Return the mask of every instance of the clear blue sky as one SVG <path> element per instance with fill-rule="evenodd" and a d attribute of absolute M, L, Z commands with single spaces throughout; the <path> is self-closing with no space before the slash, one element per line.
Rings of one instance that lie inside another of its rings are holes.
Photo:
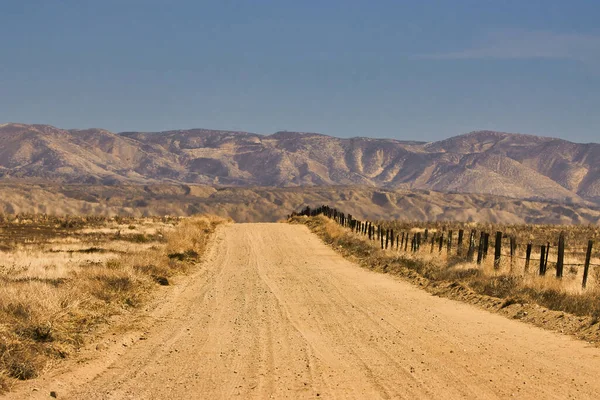
<path fill-rule="evenodd" d="M 112 131 L 152 131 L 200 127 L 270 133 L 280 130 L 314 131 L 343 137 L 364 136 L 433 140 L 481 129 L 487 129 L 562 137 L 579 142 L 600 141 L 600 1 L 556 0 L 370 0 L 171 1 L 147 0 L 1 0 L 0 5 L 0 122 L 46 123 L 65 128 L 103 127 Z"/>

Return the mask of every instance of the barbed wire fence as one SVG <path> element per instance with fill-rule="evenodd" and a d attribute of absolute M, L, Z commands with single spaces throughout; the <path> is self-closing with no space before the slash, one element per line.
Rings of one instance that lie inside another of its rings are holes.
<path fill-rule="evenodd" d="M 563 279 L 566 267 L 583 267 L 581 287 L 586 289 L 591 268 L 600 267 L 600 264 L 591 262 L 600 258 L 600 254 L 594 248 L 594 240 L 588 240 L 586 247 L 567 247 L 566 242 L 566 235 L 564 231 L 560 232 L 555 245 L 547 240 L 542 241 L 530 240 L 525 243 L 518 243 L 516 236 L 497 230 L 493 235 L 483 230 L 467 229 L 434 230 L 427 227 L 416 232 L 412 229 L 395 230 L 386 223 L 355 219 L 352 215 L 325 205 L 314 208 L 306 207 L 299 212 L 292 213 L 289 217 L 298 216 L 313 216 L 324 215 L 344 227 L 377 243 L 382 250 L 391 250 L 399 252 L 422 253 L 428 249 L 430 254 L 439 256 L 454 257 L 480 265 L 484 263 L 493 248 L 493 267 L 498 271 L 503 264 L 509 263 L 511 273 L 515 268 L 518 261 L 522 262 L 524 273 L 532 272 L 535 265 L 537 275 L 543 276 L 547 274 L 549 265 L 554 267 L 556 279 Z M 524 255 L 518 255 L 518 249 L 525 247 Z M 565 262 L 568 256 L 569 260 L 577 259 L 577 262 Z"/>

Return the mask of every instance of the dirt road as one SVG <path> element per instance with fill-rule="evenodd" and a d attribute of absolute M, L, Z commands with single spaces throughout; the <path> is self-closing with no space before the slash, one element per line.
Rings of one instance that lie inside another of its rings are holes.
<path fill-rule="evenodd" d="M 48 378 L 47 383 L 57 388 L 60 398 L 88 399 L 299 398 L 403 398 L 407 399 L 578 398 L 596 398 L 600 392 L 600 350 L 575 340 L 477 309 L 472 306 L 433 296 L 393 277 L 365 270 L 343 259 L 302 226 L 282 224 L 234 224 L 220 227 L 203 269 L 173 291 L 161 306 L 151 312 L 152 323 L 142 339 L 124 348 L 106 350 L 100 361 L 84 364 L 63 375 Z M 49 398 L 45 388 L 21 396 Z"/>

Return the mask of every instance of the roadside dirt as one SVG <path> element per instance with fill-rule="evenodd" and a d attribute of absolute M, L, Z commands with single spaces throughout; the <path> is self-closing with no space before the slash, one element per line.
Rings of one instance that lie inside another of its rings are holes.
<path fill-rule="evenodd" d="M 600 391 L 600 350 L 581 341 L 487 312 L 470 305 L 434 296 L 392 276 L 368 271 L 346 260 L 324 244 L 304 226 L 283 224 L 232 224 L 219 227 L 205 262 L 198 272 L 165 291 L 165 298 L 133 323 L 139 328 L 123 336 L 110 336 L 98 345 L 97 356 L 81 357 L 79 363 L 68 364 L 38 380 L 25 383 L 7 396 L 11 398 L 49 398 L 50 391 L 55 391 L 58 398 L 80 399 L 287 398 L 404 398 L 408 399 L 507 398 L 595 398 Z"/>

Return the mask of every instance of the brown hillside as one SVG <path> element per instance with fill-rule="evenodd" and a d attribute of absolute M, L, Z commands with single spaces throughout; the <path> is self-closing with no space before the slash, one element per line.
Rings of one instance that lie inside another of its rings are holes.
<path fill-rule="evenodd" d="M 432 221 L 443 220 L 504 223 L 581 224 L 600 224 L 600 207 L 544 201 L 530 201 L 498 196 L 478 194 L 444 193 L 431 191 L 393 190 L 370 187 L 337 187 L 242 188 L 238 187 L 220 188 L 198 185 L 71 185 L 39 183 L 0 183 L 0 213 L 25 213 L 119 215 L 143 216 L 186 215 L 201 213 L 210 213 L 225 217 L 230 217 L 239 222 L 274 221 L 284 218 L 293 210 L 299 210 L 305 206 L 328 204 L 351 213 L 357 218 Z"/>

